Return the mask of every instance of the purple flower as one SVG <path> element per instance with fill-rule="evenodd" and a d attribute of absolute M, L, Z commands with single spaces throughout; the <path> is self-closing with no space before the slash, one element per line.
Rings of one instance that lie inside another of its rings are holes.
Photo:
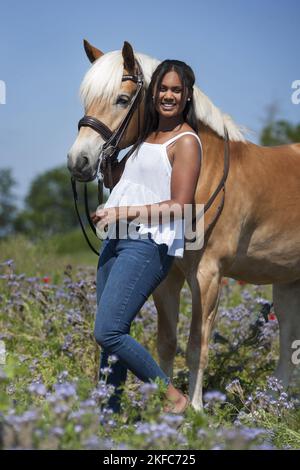
<path fill-rule="evenodd" d="M 53 427 L 50 431 L 50 433 L 54 435 L 59 437 L 63 435 L 64 433 L 64 429 L 61 427 L 55 426 L 57 427 Z"/>
<path fill-rule="evenodd" d="M 147 398 L 156 392 L 158 388 L 157 384 L 153 383 L 143 383 L 140 387 L 139 389 L 142 395 L 144 395 L 146 399 Z"/>
<path fill-rule="evenodd" d="M 66 383 L 60 384 L 55 384 L 54 386 L 55 390 L 55 394 L 57 397 L 65 399 L 71 397 L 76 397 L 76 388 L 74 384 L 67 382 Z"/>
<path fill-rule="evenodd" d="M 207 404 L 212 404 L 210 403 L 218 402 L 222 403 L 222 402 L 226 401 L 226 395 L 218 391 L 209 391 L 211 392 L 206 392 L 203 397 L 205 402 L 207 402 Z"/>
<path fill-rule="evenodd" d="M 28 391 L 33 394 L 44 396 L 46 395 L 47 391 L 45 385 L 41 383 L 33 383 L 28 386 Z"/>
<path fill-rule="evenodd" d="M 69 407 L 65 404 L 64 403 L 62 404 L 57 404 L 54 408 L 54 413 L 58 415 L 67 413 L 69 411 Z"/>
<path fill-rule="evenodd" d="M 109 355 L 108 360 L 108 364 L 111 365 L 115 363 L 119 360 L 118 356 L 114 355 Z"/>
<path fill-rule="evenodd" d="M 4 262 L 0 264 L 0 266 L 12 266 L 14 264 L 14 260 L 10 259 L 9 259 Z"/>
<path fill-rule="evenodd" d="M 112 369 L 109 367 L 103 367 L 105 368 L 101 368 L 100 371 L 104 376 L 107 376 L 111 374 L 112 373 Z"/>

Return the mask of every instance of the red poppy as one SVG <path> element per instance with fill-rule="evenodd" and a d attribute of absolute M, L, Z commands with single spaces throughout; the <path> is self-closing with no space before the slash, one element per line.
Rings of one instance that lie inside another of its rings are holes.
<path fill-rule="evenodd" d="M 270 312 L 268 316 L 268 319 L 272 321 L 276 320 L 276 316 L 274 312 Z"/>
<path fill-rule="evenodd" d="M 50 283 L 51 280 L 50 277 L 43 277 L 43 279 L 42 279 L 44 283 Z"/>

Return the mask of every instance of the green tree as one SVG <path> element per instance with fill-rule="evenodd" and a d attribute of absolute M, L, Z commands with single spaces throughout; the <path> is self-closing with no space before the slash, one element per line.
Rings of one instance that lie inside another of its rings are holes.
<path fill-rule="evenodd" d="M 294 125 L 284 120 L 270 121 L 261 131 L 260 140 L 261 144 L 268 146 L 286 144 L 296 142 L 300 142 L 300 122 L 298 125 Z"/>
<path fill-rule="evenodd" d="M 3 168 L 5 169 L 0 169 L 0 236 L 2 237 L 8 234 L 12 231 L 13 227 L 13 223 L 15 218 L 17 209 L 16 202 L 16 197 L 13 192 L 13 189 L 16 183 L 12 175 L 12 171 L 8 168 Z"/>
<path fill-rule="evenodd" d="M 32 182 L 27 196 L 25 200 L 25 209 L 16 217 L 15 226 L 16 231 L 25 233 L 32 237 L 44 235 L 49 236 L 54 234 L 67 232 L 72 229 L 78 226 L 78 222 L 74 207 L 73 197 L 70 180 L 70 175 L 66 167 L 62 166 L 50 170 L 36 177 Z M 94 211 L 99 204 L 97 198 L 97 186 L 94 184 L 89 184 L 89 202 L 90 212 Z M 83 197 L 82 185 L 78 183 L 78 191 L 81 202 Z M 84 206 L 80 202 L 79 207 L 84 221 Z"/>

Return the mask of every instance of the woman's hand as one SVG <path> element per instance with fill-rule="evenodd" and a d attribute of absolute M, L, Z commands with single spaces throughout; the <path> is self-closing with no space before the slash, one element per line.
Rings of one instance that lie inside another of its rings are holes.
<path fill-rule="evenodd" d="M 99 230 L 105 230 L 105 226 L 106 228 L 109 224 L 113 224 L 116 223 L 119 219 L 119 208 L 117 207 L 105 208 L 100 207 L 100 208 L 95 211 L 97 212 L 92 213 L 91 216 L 92 222 L 96 225 Z"/>

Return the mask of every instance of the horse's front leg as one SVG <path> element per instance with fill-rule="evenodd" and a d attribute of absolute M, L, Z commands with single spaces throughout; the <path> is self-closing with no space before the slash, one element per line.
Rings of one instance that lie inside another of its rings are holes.
<path fill-rule="evenodd" d="M 185 280 L 183 273 L 178 268 L 174 262 L 167 276 L 155 290 L 152 295 L 158 314 L 158 323 L 157 346 L 160 367 L 172 380 L 173 376 L 173 371 L 174 359 L 176 354 L 177 344 L 177 327 L 180 303 L 180 292 Z"/>
<path fill-rule="evenodd" d="M 196 276 L 192 279 L 188 280 L 192 293 L 192 319 L 186 357 L 188 367 L 190 372 L 189 379 L 189 393 L 192 405 L 194 409 L 199 410 L 203 408 L 202 396 L 203 378 L 204 371 L 208 363 L 209 341 L 220 298 L 220 283 L 221 277 L 217 263 L 215 260 L 210 259 L 208 255 L 204 255 L 200 263 Z"/>

